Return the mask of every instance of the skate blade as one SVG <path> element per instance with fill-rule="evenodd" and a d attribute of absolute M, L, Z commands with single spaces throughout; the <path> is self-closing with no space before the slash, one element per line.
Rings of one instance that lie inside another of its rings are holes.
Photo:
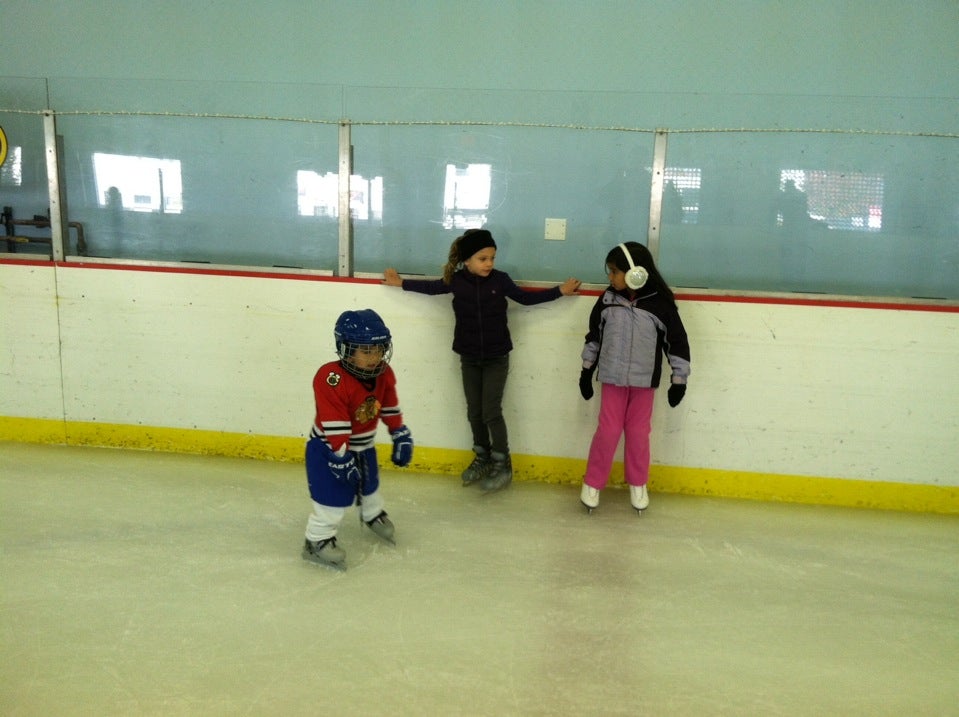
<path fill-rule="evenodd" d="M 636 512 L 638 517 L 643 517 L 647 508 L 637 508 L 633 506 L 634 511 Z"/>
<path fill-rule="evenodd" d="M 581 503 L 586 510 L 589 515 L 591 515 L 596 508 L 597 507 L 592 507 L 581 501 Z"/>
<path fill-rule="evenodd" d="M 322 567 L 329 568 L 338 572 L 344 572 L 348 569 L 345 563 L 335 563 L 322 560 L 305 550 L 301 554 L 305 561 Z"/>
<path fill-rule="evenodd" d="M 387 537 L 378 533 L 369 526 L 366 526 L 378 539 L 393 546 L 397 546 L 396 545 L 395 537 Z"/>

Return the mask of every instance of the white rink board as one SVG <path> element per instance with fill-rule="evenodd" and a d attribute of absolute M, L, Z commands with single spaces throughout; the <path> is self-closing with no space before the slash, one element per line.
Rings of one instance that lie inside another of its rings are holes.
<path fill-rule="evenodd" d="M 63 420 L 63 402 L 61 388 L 57 301 L 56 296 L 56 272 L 52 266 L 27 265 L 19 266 L 0 265 L 0 415 Z"/>
<path fill-rule="evenodd" d="M 801 475 L 848 477 L 869 480 L 946 485 L 959 484 L 959 452 L 954 447 L 959 428 L 959 313 L 740 303 L 684 302 L 681 308 L 693 345 L 693 374 L 689 391 L 678 413 L 659 410 L 660 428 L 654 432 L 653 453 L 665 464 L 719 467 L 750 465 L 750 470 Z"/>
<path fill-rule="evenodd" d="M 337 314 L 346 309 L 374 308 L 392 329 L 401 404 L 418 445 L 468 450 L 470 443 L 457 358 L 451 351 L 452 315 L 449 296 L 427 297 L 372 283 L 61 266 L 55 270 L 22 265 L 0 265 L 4 306 L 4 358 L 0 415 L 219 431 L 255 435 L 304 437 L 312 420 L 311 379 L 318 365 L 335 357 L 331 331 Z M 668 409 L 663 391 L 657 399 L 653 436 L 654 462 L 665 465 L 937 485 L 959 485 L 959 452 L 954 447 L 959 428 L 959 317 L 958 313 L 686 300 L 679 305 L 691 339 L 693 370 L 686 398 L 678 409 Z M 510 322 L 514 343 L 505 407 L 513 453 L 585 459 L 599 401 L 584 402 L 578 393 L 579 355 L 594 296 L 581 296 L 527 308 L 511 303 Z M 56 286 L 59 290 L 64 406 L 61 417 L 56 346 Z M 8 350 L 8 335 L 16 340 L 16 350 Z"/>

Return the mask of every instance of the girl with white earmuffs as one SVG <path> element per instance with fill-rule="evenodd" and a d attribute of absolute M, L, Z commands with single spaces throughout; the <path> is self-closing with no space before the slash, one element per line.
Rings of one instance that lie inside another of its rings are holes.
<path fill-rule="evenodd" d="M 655 389 L 659 386 L 665 357 L 669 371 L 668 404 L 674 408 L 683 399 L 690 370 L 690 352 L 688 338 L 679 314 L 673 293 L 660 274 L 648 249 L 638 242 L 626 242 L 610 250 L 605 261 L 610 285 L 597 300 L 590 314 L 588 331 L 582 354 L 582 369 L 579 384 L 582 397 L 588 401 L 593 395 L 593 374 L 601 385 L 601 403 L 597 427 L 590 446 L 587 466 L 580 499 L 590 513 L 599 505 L 600 491 L 606 486 L 620 437 L 624 436 L 624 472 L 632 506 L 640 513 L 650 505 L 647 487 L 649 475 L 651 422 Z"/>

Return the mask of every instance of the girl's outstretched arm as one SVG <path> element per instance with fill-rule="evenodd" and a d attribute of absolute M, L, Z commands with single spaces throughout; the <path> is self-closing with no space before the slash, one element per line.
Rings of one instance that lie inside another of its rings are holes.
<path fill-rule="evenodd" d="M 381 283 L 388 286 L 399 287 L 406 291 L 430 295 L 436 295 L 451 293 L 451 288 L 441 279 L 424 280 L 424 279 L 402 279 L 394 268 L 387 268 L 384 272 L 384 277 Z"/>
<path fill-rule="evenodd" d="M 570 277 L 559 287 L 562 295 L 569 296 L 578 292 L 582 282 L 576 278 Z"/>
<path fill-rule="evenodd" d="M 402 279 L 394 268 L 387 268 L 384 272 L 384 278 L 382 283 L 389 286 L 402 287 L 403 283 Z"/>

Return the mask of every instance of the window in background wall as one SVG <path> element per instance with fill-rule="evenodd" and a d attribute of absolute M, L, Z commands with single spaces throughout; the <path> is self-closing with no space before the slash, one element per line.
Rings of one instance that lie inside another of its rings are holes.
<path fill-rule="evenodd" d="M 445 177 L 443 226 L 447 229 L 481 228 L 487 222 L 491 191 L 491 164 L 469 164 L 461 166 L 447 164 Z"/>
<path fill-rule="evenodd" d="M 350 188 L 350 206 L 351 216 L 357 220 L 366 220 L 381 221 L 383 216 L 383 177 L 374 177 L 370 179 L 357 175 L 351 175 Z"/>
<path fill-rule="evenodd" d="M 331 172 L 321 175 L 315 171 L 303 170 L 297 170 L 298 212 L 300 216 L 313 216 L 335 218 L 338 213 L 338 175 Z"/>
<path fill-rule="evenodd" d="M 179 214 L 183 209 L 181 162 L 177 160 L 135 156 L 94 153 L 93 157 L 98 203 L 102 207 L 132 211 Z"/>
<path fill-rule="evenodd" d="M 18 146 L 9 146 L 7 152 L 6 158 L 0 170 L 0 186 L 22 186 L 22 148 Z"/>
<path fill-rule="evenodd" d="M 701 181 L 701 168 L 689 168 L 667 167 L 664 174 L 663 219 L 664 223 L 670 223 L 697 224 L 699 216 Z"/>
<path fill-rule="evenodd" d="M 309 170 L 299 170 L 297 174 L 298 212 L 300 216 L 312 216 L 338 218 L 338 174 L 330 172 L 321 175 L 317 172 Z M 381 221 L 383 216 L 383 178 L 378 176 L 368 179 L 359 175 L 351 175 L 350 184 L 350 212 L 353 219 Z"/>
<path fill-rule="evenodd" d="M 777 220 L 779 226 L 797 222 L 822 225 L 831 229 L 857 231 L 880 231 L 882 227 L 882 216 L 884 189 L 883 176 L 877 175 L 820 170 L 782 170 L 780 174 L 780 205 Z"/>

